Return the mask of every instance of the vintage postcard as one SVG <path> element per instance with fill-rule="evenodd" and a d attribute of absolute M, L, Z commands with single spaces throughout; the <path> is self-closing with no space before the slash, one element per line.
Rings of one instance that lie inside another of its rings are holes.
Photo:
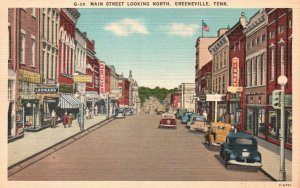
<path fill-rule="evenodd" d="M 297 127 L 299 110 L 298 104 L 299 68 L 297 64 L 299 60 L 299 4 L 296 0 L 264 2 L 253 0 L 196 1 L 182 0 L 105 0 L 25 1 L 21 0 L 13 2 L 5 1 L 1 7 L 1 74 L 2 124 L 0 128 L 1 136 L 0 186 L 5 188 L 28 187 L 229 187 L 299 187 L 299 136 Z"/>

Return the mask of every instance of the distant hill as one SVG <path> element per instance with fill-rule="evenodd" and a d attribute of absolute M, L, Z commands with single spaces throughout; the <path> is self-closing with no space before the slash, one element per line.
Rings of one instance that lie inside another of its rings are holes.
<path fill-rule="evenodd" d="M 138 88 L 139 96 L 140 100 L 142 104 L 146 101 L 145 100 L 150 98 L 151 96 L 156 98 L 162 103 L 164 99 L 165 99 L 168 94 L 179 91 L 179 89 L 177 88 L 172 89 L 168 89 L 164 88 L 156 87 L 154 89 L 142 86 Z"/>

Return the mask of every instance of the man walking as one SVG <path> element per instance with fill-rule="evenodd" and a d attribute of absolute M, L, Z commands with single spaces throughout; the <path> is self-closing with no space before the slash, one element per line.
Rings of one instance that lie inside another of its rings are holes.
<path fill-rule="evenodd" d="M 56 113 L 53 109 L 51 115 L 51 128 L 55 128 L 56 124 Z"/>

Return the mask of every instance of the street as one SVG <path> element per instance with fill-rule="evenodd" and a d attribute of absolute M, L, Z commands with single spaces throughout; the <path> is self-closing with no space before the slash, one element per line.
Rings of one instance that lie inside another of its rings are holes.
<path fill-rule="evenodd" d="M 227 169 L 224 166 L 218 155 L 218 149 L 210 150 L 203 144 L 204 138 L 201 133 L 195 133 L 189 132 L 177 119 L 177 129 L 168 129 L 166 128 L 158 129 L 160 115 L 138 115 L 134 116 L 128 116 L 124 119 L 117 119 L 94 131 L 41 160 L 9 177 L 8 180 L 61 181 L 73 181 L 77 180 L 82 181 L 270 181 L 270 179 L 261 172 L 257 172 L 251 169 L 234 167 Z"/>

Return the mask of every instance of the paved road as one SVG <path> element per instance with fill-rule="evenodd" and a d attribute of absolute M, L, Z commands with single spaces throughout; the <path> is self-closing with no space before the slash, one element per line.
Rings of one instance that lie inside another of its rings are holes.
<path fill-rule="evenodd" d="M 260 172 L 249 169 L 234 168 L 226 169 L 219 158 L 217 151 L 207 149 L 203 142 L 203 136 L 199 133 L 191 133 L 178 122 L 178 129 L 157 129 L 160 116 L 154 115 L 137 115 L 115 120 L 96 130 L 58 151 L 37 162 L 23 170 L 9 177 L 9 180 L 36 180 L 40 181 L 53 180 L 61 181 L 68 180 L 72 181 L 76 180 L 87 181 L 111 181 L 186 181 L 270 181 L 270 179 Z"/>

